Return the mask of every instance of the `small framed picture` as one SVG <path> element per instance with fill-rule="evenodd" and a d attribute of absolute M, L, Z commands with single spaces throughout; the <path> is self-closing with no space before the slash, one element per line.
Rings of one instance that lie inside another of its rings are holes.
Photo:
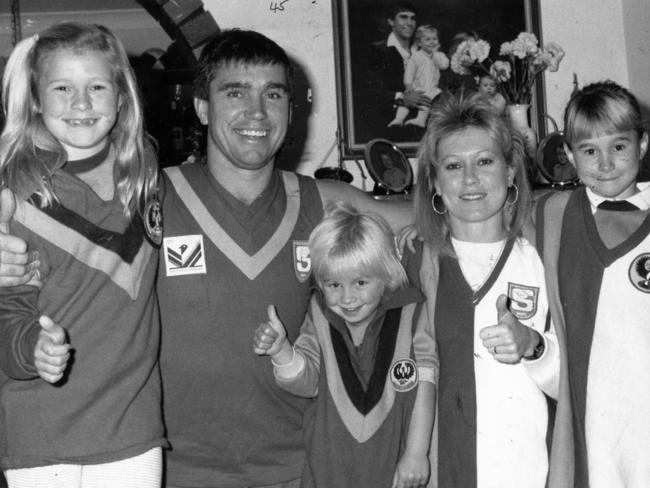
<path fill-rule="evenodd" d="M 387 193 L 405 193 L 412 185 L 413 175 L 410 163 L 402 151 L 394 144 L 390 141 L 385 139 L 374 139 L 367 144 L 365 150 L 365 164 L 370 174 L 380 191 Z"/>
<path fill-rule="evenodd" d="M 537 150 L 536 161 L 539 170 L 543 177 L 547 179 L 551 184 L 560 186 L 577 184 L 578 180 L 578 176 L 575 168 L 566 155 L 565 146 L 565 139 L 562 132 L 556 131 L 545 137 L 540 143 Z"/>

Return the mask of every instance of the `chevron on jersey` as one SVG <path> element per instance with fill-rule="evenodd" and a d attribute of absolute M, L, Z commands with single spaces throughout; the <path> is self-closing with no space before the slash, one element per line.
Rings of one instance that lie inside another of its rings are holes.
<path fill-rule="evenodd" d="M 329 324 L 318 304 L 317 299 L 312 297 L 312 309 L 314 313 L 314 322 L 323 356 L 323 362 L 326 369 L 327 380 L 331 396 L 342 420 L 350 434 L 359 442 L 365 442 L 373 436 L 384 422 L 394 404 L 396 392 L 391 383 L 390 375 L 386 375 L 381 397 L 375 402 L 373 407 L 365 414 L 359 411 L 349 396 L 337 365 L 337 360 L 332 343 Z M 402 308 L 402 315 L 393 354 L 390 360 L 389 365 L 399 359 L 409 357 L 412 341 L 411 326 L 416 304 L 408 304 Z"/>
<path fill-rule="evenodd" d="M 282 171 L 287 200 L 285 213 L 281 222 L 273 235 L 261 249 L 252 256 L 246 253 L 227 233 L 212 216 L 188 182 L 178 167 L 170 167 L 165 170 L 177 193 L 188 209 L 192 209 L 192 215 L 215 247 L 231 260 L 249 280 L 254 280 L 271 262 L 284 247 L 287 242 L 298 219 L 300 207 L 300 191 L 297 177 L 293 173 Z"/>
<path fill-rule="evenodd" d="M 54 210 L 50 209 L 51 215 L 26 202 L 18 200 L 14 219 L 35 234 L 46 240 L 86 265 L 107 275 L 112 282 L 122 289 L 133 299 L 137 298 L 145 269 L 151 257 L 153 250 L 144 237 L 141 226 L 135 218 L 123 234 L 116 233 L 99 228 L 68 209 L 60 206 Z M 139 234 L 139 245 L 134 247 L 127 244 Z M 59 221 L 56 217 L 64 217 L 63 221 Z"/>

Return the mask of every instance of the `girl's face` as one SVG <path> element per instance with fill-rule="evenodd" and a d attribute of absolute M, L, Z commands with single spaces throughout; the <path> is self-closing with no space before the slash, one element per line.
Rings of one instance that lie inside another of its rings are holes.
<path fill-rule="evenodd" d="M 348 326 L 365 326 L 371 321 L 381 301 L 386 285 L 384 279 L 371 275 L 365 276 L 355 272 L 343 276 L 335 275 L 324 276 L 322 282 L 322 289 L 327 307 L 344 320 Z"/>
<path fill-rule="evenodd" d="M 438 35 L 433 32 L 424 32 L 421 37 L 419 41 L 419 45 L 421 49 L 428 53 L 432 53 L 439 48 L 439 42 Z"/>
<path fill-rule="evenodd" d="M 580 180 L 597 194 L 604 197 L 611 198 L 625 199 L 637 192 L 636 183 L 640 166 L 640 161 L 644 156 L 648 146 L 648 136 L 646 132 L 641 138 L 635 130 L 628 131 L 587 139 L 580 140 L 570 145 L 572 150 L 567 150 L 567 155 L 576 168 Z"/>
<path fill-rule="evenodd" d="M 38 84 L 39 110 L 45 125 L 52 134 L 66 149 L 69 160 L 77 160 L 89 157 L 101 150 L 105 146 L 109 134 L 116 121 L 120 102 L 120 96 L 108 61 L 104 55 L 95 51 L 78 51 L 66 49 L 59 49 L 43 60 Z"/>
<path fill-rule="evenodd" d="M 451 234 L 456 239 L 473 242 L 494 242 L 504 238 L 504 231 L 502 210 L 505 202 L 508 186 L 512 184 L 515 173 L 514 169 L 508 166 L 501 148 L 484 129 L 468 127 L 440 140 L 438 146 L 436 168 L 437 180 L 435 184 L 436 192 L 441 196 L 447 210 Z"/>

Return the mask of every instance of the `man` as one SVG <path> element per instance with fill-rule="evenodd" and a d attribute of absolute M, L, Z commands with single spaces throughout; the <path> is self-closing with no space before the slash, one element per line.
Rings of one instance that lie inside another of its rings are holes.
<path fill-rule="evenodd" d="M 388 127 L 389 122 L 394 118 L 396 106 L 403 105 L 410 108 L 429 107 L 430 101 L 422 92 L 405 91 L 404 80 L 404 71 L 406 63 L 410 57 L 412 40 L 416 27 L 416 11 L 411 2 L 405 1 L 393 2 L 389 7 L 386 20 L 391 30 L 387 39 L 372 43 L 368 55 L 364 56 L 368 61 L 368 67 L 362 71 L 364 88 L 358 90 L 357 96 L 361 105 L 361 110 L 356 111 L 358 119 L 356 123 L 360 140 L 367 141 L 376 138 L 386 138 L 398 142 L 419 140 L 424 132 L 410 127 Z"/>
<path fill-rule="evenodd" d="M 318 180 L 274 169 L 275 157 L 284 140 L 291 115 L 292 68 L 285 52 L 271 40 L 253 31 L 228 30 L 217 35 L 203 48 L 195 82 L 195 108 L 200 121 L 208 126 L 207 165 L 192 164 L 166 169 L 163 207 L 164 233 L 157 286 L 162 320 L 161 371 L 163 383 L 163 408 L 171 451 L 167 452 L 166 476 L 167 488 L 267 487 L 284 488 L 298 486 L 304 459 L 302 436 L 303 413 L 309 401 L 292 396 L 276 386 L 270 365 L 252 353 L 253 330 L 267 318 L 267 306 L 274 303 L 292 341 L 297 337 L 308 303 L 310 262 L 306 242 L 313 227 L 322 219 L 323 209 L 330 201 L 345 200 L 360 208 L 372 208 L 394 222 L 410 222 L 410 206 L 377 201 L 349 185 L 330 180 Z M 18 239 L 0 233 L 0 285 L 19 283 L 28 261 L 23 249 Z"/>

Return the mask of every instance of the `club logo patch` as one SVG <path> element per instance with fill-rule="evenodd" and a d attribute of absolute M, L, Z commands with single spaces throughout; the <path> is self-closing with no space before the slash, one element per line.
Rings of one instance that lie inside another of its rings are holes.
<path fill-rule="evenodd" d="M 157 199 L 150 199 L 147 203 L 145 207 L 143 216 L 145 232 L 150 241 L 157 246 L 161 245 L 163 237 L 163 228 L 162 207 L 160 203 Z"/>
<path fill-rule="evenodd" d="M 628 273 L 629 278 L 634 287 L 640 291 L 646 293 L 650 293 L 650 253 L 643 253 L 635 258 L 631 264 Z"/>
<path fill-rule="evenodd" d="M 206 268 L 204 248 L 202 235 L 184 235 L 186 236 L 168 237 L 163 239 L 163 248 L 166 272 L 166 276 L 171 277 L 176 276 L 196 274 L 204 274 L 207 272 Z"/>
<path fill-rule="evenodd" d="M 307 241 L 293 241 L 293 255 L 294 269 L 296 276 L 301 283 L 306 281 L 309 278 L 311 270 L 311 261 L 309 249 Z"/>
<path fill-rule="evenodd" d="M 414 361 L 409 358 L 396 360 L 391 366 L 390 371 L 390 378 L 394 389 L 399 392 L 405 392 L 414 388 L 418 383 L 418 375 L 416 366 Z"/>
<path fill-rule="evenodd" d="M 520 320 L 531 319 L 537 311 L 539 293 L 539 289 L 540 288 L 512 283 L 508 283 L 508 296 L 510 299 L 510 310 L 515 317 Z"/>

